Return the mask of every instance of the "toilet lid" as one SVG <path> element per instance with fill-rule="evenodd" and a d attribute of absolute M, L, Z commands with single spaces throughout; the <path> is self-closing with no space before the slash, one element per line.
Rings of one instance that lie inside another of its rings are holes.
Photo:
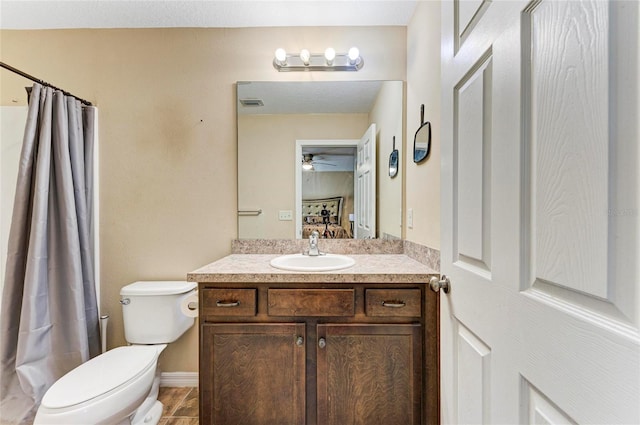
<path fill-rule="evenodd" d="M 139 281 L 127 285 L 121 288 L 120 295 L 125 296 L 147 296 L 168 295 L 181 294 L 186 293 L 196 288 L 197 284 L 195 282 L 179 281 Z"/>
<path fill-rule="evenodd" d="M 102 395 L 133 379 L 151 367 L 155 367 L 157 358 L 162 350 L 163 345 L 156 346 L 152 345 L 142 346 L 135 345 L 115 348 L 92 359 L 69 372 L 53 384 L 43 397 L 42 402 L 43 406 L 54 409 L 67 407 L 82 403 Z"/>

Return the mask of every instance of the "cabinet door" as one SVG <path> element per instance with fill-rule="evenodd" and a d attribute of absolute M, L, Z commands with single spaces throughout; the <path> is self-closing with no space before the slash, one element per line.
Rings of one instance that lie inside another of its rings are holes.
<path fill-rule="evenodd" d="M 421 388 L 422 384 L 421 365 L 422 354 L 420 324 L 396 324 L 392 325 L 368 324 L 319 324 L 318 329 L 317 384 L 318 424 L 329 425 L 360 424 L 364 425 L 369 424 L 401 425 L 421 423 Z"/>
<path fill-rule="evenodd" d="M 235 324 L 203 324 L 201 332 L 200 380 L 201 401 L 200 406 L 200 423 L 220 425 L 260 425 L 305 424 L 305 323 L 241 323 Z"/>

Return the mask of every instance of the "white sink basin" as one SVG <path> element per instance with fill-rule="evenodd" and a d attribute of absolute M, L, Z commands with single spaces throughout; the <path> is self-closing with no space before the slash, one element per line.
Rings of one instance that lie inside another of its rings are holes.
<path fill-rule="evenodd" d="M 327 271 L 338 270 L 350 267 L 355 264 L 355 260 L 347 256 L 335 254 L 325 254 L 317 256 L 311 256 L 300 254 L 293 254 L 289 255 L 285 255 L 275 258 L 270 261 L 271 266 L 284 270 L 310 272 Z"/>

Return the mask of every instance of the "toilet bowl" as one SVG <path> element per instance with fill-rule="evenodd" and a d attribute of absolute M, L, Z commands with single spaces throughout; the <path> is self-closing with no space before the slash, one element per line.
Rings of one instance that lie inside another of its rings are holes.
<path fill-rule="evenodd" d="M 125 339 L 133 345 L 114 348 L 82 364 L 65 375 L 53 384 L 46 393 L 36 414 L 34 424 L 82 425 L 97 424 L 136 424 L 156 425 L 161 417 L 163 406 L 157 399 L 159 383 L 158 357 L 168 343 L 175 340 L 194 324 L 194 318 L 184 316 L 180 309 L 181 303 L 195 292 L 195 284 L 186 282 L 137 282 L 122 288 L 121 293 L 125 325 Z"/>
<path fill-rule="evenodd" d="M 38 410 L 34 423 L 61 424 L 114 424 L 121 423 L 133 414 L 148 396 L 156 374 L 157 358 L 166 345 L 117 347 L 84 363 L 61 378 L 47 391 Z"/>

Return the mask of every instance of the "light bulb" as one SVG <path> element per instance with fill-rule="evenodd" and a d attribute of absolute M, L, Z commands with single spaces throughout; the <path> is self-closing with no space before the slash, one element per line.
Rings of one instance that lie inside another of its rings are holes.
<path fill-rule="evenodd" d="M 310 57 L 311 56 L 309 50 L 305 49 L 302 49 L 300 53 L 300 58 L 304 64 L 305 66 L 309 65 Z"/>
<path fill-rule="evenodd" d="M 313 170 L 313 164 L 312 164 L 308 162 L 304 162 L 302 165 L 302 169 L 308 171 Z"/>
<path fill-rule="evenodd" d="M 353 47 L 349 49 L 348 53 L 349 63 L 352 65 L 354 65 L 357 61 L 360 55 L 359 53 L 359 49 L 357 47 Z"/>
<path fill-rule="evenodd" d="M 326 49 L 324 55 L 328 65 L 330 65 L 332 64 L 334 59 L 335 59 L 336 53 L 334 49 L 330 47 Z"/>
<path fill-rule="evenodd" d="M 282 48 L 278 48 L 275 52 L 275 57 L 277 62 L 281 65 L 285 64 L 286 62 L 286 51 Z"/>

